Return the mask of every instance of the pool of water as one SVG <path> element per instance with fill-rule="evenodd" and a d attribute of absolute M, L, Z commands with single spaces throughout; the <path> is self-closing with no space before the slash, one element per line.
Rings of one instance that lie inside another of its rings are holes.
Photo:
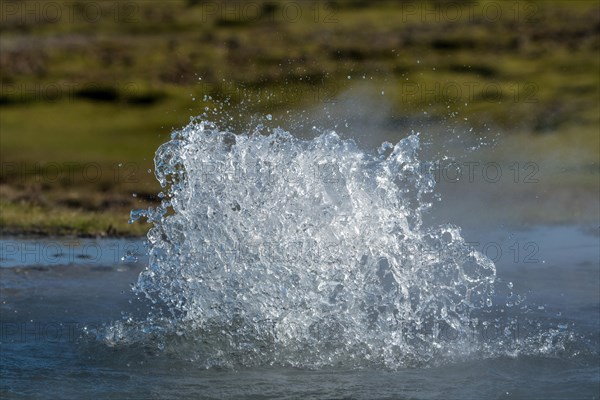
<path fill-rule="evenodd" d="M 105 398 L 109 399 L 226 398 L 300 398 L 479 399 L 483 398 L 532 399 L 599 398 L 599 297 L 599 237 L 597 229 L 574 226 L 537 226 L 529 229 L 464 230 L 465 239 L 496 262 L 498 280 L 526 298 L 518 307 L 504 307 L 493 312 L 510 320 L 510 338 L 516 344 L 537 335 L 538 323 L 566 333 L 569 339 L 551 349 L 526 354 L 507 351 L 428 365 L 389 369 L 380 366 L 348 368 L 343 365 L 319 368 L 266 365 L 209 368 L 182 355 L 160 351 L 146 343 L 134 343 L 128 346 L 111 347 L 85 333 L 129 315 L 144 315 L 148 306 L 134 297 L 131 287 L 146 264 L 142 241 L 131 239 L 107 240 L 2 238 L 3 259 L 0 274 L 0 340 L 1 396 L 6 399 L 31 398 Z M 507 337 L 496 330 L 474 330 L 472 340 L 493 345 Z M 115 250 L 131 257 L 114 259 Z M 441 340 L 455 340 L 449 334 Z"/>

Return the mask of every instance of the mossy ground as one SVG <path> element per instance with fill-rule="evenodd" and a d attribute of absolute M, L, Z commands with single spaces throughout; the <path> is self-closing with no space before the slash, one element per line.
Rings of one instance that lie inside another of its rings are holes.
<path fill-rule="evenodd" d="M 53 2 L 13 3 L 4 15 L 1 28 L 0 156 L 2 160 L 0 175 L 1 231 L 8 232 L 26 231 L 57 234 L 141 234 L 146 224 L 126 224 L 129 209 L 151 205 L 159 188 L 151 173 L 153 153 L 174 128 L 183 126 L 194 116 L 228 98 L 233 110 L 244 100 L 244 118 L 255 113 L 285 117 L 287 111 L 321 106 L 338 98 L 364 78 L 385 93 L 391 119 L 422 118 L 424 111 L 432 122 L 459 118 L 477 131 L 491 125 L 507 135 L 522 135 L 548 153 L 570 147 L 584 165 L 597 165 L 600 122 L 600 6 L 595 1 L 503 2 L 425 2 L 359 1 L 299 2 L 279 1 L 237 2 L 175 1 L 94 2 L 96 9 L 79 2 L 60 3 L 60 18 L 50 13 Z M 23 13 L 30 5 L 35 12 Z"/>

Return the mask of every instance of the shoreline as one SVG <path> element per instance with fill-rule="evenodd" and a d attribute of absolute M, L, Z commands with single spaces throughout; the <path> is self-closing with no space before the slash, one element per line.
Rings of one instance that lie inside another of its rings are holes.
<path fill-rule="evenodd" d="M 147 235 L 139 235 L 122 232 L 72 232 L 66 233 L 58 231 L 39 229 L 0 229 L 0 239 L 3 239 L 7 237 L 22 239 L 34 239 L 38 238 L 42 239 L 51 238 L 70 238 L 93 239 L 144 239 Z"/>
<path fill-rule="evenodd" d="M 142 240 L 146 238 L 146 234 L 140 235 L 123 232 L 72 232 L 66 233 L 58 231 L 39 229 L 6 229 L 0 228 L 0 240 L 5 240 L 10 238 L 27 240 L 30 239 L 42 239 L 57 238 L 64 239 L 68 238 L 87 239 L 137 239 Z M 520 232 L 531 230 L 538 228 L 577 228 L 587 235 L 600 235 L 597 221 L 589 221 L 585 223 L 582 221 L 565 221 L 561 222 L 551 221 L 536 221 L 535 223 L 530 221 L 523 221 L 517 224 L 498 221 L 498 224 L 484 224 L 481 228 L 488 230 L 495 226 L 500 230 Z M 460 229 L 471 230 L 475 227 L 467 224 Z"/>

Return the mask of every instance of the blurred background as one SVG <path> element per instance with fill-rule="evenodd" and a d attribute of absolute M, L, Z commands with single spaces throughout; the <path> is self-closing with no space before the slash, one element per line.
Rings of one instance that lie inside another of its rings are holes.
<path fill-rule="evenodd" d="M 130 209 L 150 206 L 160 189 L 153 175 L 153 151 L 193 117 L 204 113 L 235 133 L 248 133 L 261 124 L 267 128 L 279 126 L 305 138 L 330 128 L 371 151 L 384 140 L 396 142 L 414 131 L 420 131 L 430 157 L 444 160 L 436 173 L 445 204 L 434 217 L 448 220 L 516 224 L 579 224 L 599 226 L 600 83 L 600 4 L 596 1 L 378 1 L 356 0 L 320 1 L 204 1 L 200 0 L 140 1 L 3 1 L 0 7 L 0 230 L 9 234 L 143 235 L 146 223 L 127 224 Z"/>

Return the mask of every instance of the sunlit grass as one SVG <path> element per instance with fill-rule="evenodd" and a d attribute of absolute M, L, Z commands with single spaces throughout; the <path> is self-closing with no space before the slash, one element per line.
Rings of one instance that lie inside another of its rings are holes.
<path fill-rule="evenodd" d="M 56 207 L 46 208 L 33 204 L 23 202 L 13 203 L 0 200 L 0 223 L 3 233 L 18 233 L 60 235 L 88 235 L 99 236 L 114 235 L 141 236 L 147 232 L 149 225 L 142 222 L 137 222 L 133 224 L 128 224 L 128 212 L 122 209 L 120 213 L 115 210 L 100 212 L 94 212 Z"/>
<path fill-rule="evenodd" d="M 6 57 L 2 65 L 0 131 L 2 229 L 34 229 L 51 231 L 104 232 L 109 224 L 129 234 L 139 228 L 123 225 L 121 214 L 129 208 L 146 206 L 160 189 L 152 174 L 154 152 L 174 128 L 185 126 L 191 117 L 226 102 L 232 111 L 230 125 L 243 126 L 252 114 L 277 116 L 284 126 L 302 109 L 321 109 L 359 91 L 355 88 L 368 82 L 394 117 L 418 120 L 424 116 L 441 124 L 474 128 L 475 135 L 493 130 L 515 141 L 514 149 L 526 149 L 540 158 L 561 157 L 571 171 L 596 164 L 600 123 L 599 34 L 591 29 L 598 24 L 600 7 L 591 1 L 516 2 L 452 2 L 464 9 L 460 18 L 453 20 L 442 13 L 451 11 L 444 2 L 408 2 L 401 6 L 392 1 L 256 2 L 255 15 L 209 9 L 202 1 L 182 0 L 166 2 L 151 1 L 101 4 L 109 17 L 91 24 L 77 16 L 51 23 L 36 19 L 5 21 L 0 42 Z M 45 180 L 33 166 L 66 168 L 65 163 L 75 163 L 73 176 Z M 595 185 L 593 176 L 569 175 L 555 185 Z M 94 164 L 102 173 L 97 179 L 85 179 L 81 173 L 87 164 Z M 501 7 L 502 17 L 492 21 L 481 15 L 488 8 Z M 282 13 L 302 3 L 302 15 L 292 20 Z M 50 209 L 54 217 L 43 220 Z M 122 18 L 114 18 L 115 6 Z"/>

